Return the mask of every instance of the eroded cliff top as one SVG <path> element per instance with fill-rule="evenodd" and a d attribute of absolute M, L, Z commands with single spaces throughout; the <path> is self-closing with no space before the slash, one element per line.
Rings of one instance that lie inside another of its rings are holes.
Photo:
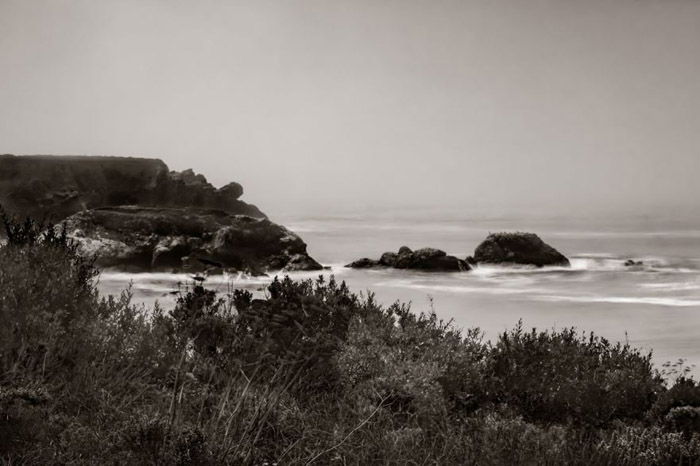
<path fill-rule="evenodd" d="M 202 271 L 234 271 L 258 274 L 270 271 L 322 270 L 322 266 L 308 255 L 306 245 L 301 238 L 281 225 L 276 224 L 267 219 L 233 214 L 221 210 L 198 208 L 120 206 L 93 209 L 79 212 L 66 219 L 65 225 L 68 236 L 76 242 L 83 253 L 97 258 L 97 264 L 101 266 L 135 270 Z"/>
<path fill-rule="evenodd" d="M 222 210 L 234 214 L 241 214 L 261 218 L 266 217 L 257 207 L 239 200 L 244 192 L 240 184 L 232 182 L 219 189 L 210 184 L 204 176 L 189 169 L 181 172 L 170 171 L 167 165 L 160 159 L 132 157 L 102 156 L 64 156 L 42 155 L 20 156 L 6 154 L 0 156 L 0 203 L 8 212 L 59 221 L 74 213 L 91 208 L 124 205 L 167 207 L 197 207 Z"/>

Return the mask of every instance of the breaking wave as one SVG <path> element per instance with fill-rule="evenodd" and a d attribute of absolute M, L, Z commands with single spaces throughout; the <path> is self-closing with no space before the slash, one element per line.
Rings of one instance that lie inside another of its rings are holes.
<path fill-rule="evenodd" d="M 570 257 L 571 267 L 554 266 L 540 267 L 521 265 L 479 265 L 472 270 L 475 275 L 490 276 L 509 274 L 538 274 L 594 272 L 615 272 L 620 271 L 666 273 L 698 273 L 698 269 L 685 266 L 687 264 L 674 264 L 665 259 L 656 257 L 643 257 L 633 259 L 642 262 L 642 265 L 625 266 L 626 258 L 616 258 L 599 254 L 587 254 Z"/>
<path fill-rule="evenodd" d="M 700 299 L 684 298 L 659 297 L 609 296 L 577 296 L 555 295 L 541 295 L 533 297 L 535 300 L 555 302 L 584 303 L 600 303 L 623 304 L 635 304 L 677 307 L 685 307 L 700 306 Z"/>

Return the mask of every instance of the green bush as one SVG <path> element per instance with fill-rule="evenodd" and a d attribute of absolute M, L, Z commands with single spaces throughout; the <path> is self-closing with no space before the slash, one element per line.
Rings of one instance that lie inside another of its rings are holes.
<path fill-rule="evenodd" d="M 377 314 L 372 319 L 357 317 L 352 321 L 348 337 L 337 356 L 343 385 L 347 392 L 359 397 L 359 402 L 374 403 L 382 401 L 384 406 L 405 420 L 416 419 L 422 426 L 436 421 L 442 422 L 446 417 L 477 406 L 487 391 L 484 387 L 486 362 L 488 355 L 487 347 L 481 341 L 478 331 L 469 332 L 466 339 L 448 323 L 439 320 L 434 313 L 414 315 L 407 306 L 395 304 L 385 312 Z"/>
<path fill-rule="evenodd" d="M 679 377 L 670 388 L 661 392 L 651 410 L 651 415 L 658 419 L 662 418 L 673 408 L 685 406 L 700 407 L 700 384 L 691 378 L 683 377 Z"/>
<path fill-rule="evenodd" d="M 0 320 L 6 324 L 0 327 L 0 370 L 6 379 L 14 374 L 19 377 L 46 376 L 59 366 L 71 364 L 76 357 L 76 353 L 82 351 L 82 340 L 96 320 L 98 309 L 92 304 L 98 297 L 92 281 L 97 272 L 92 266 L 92 261 L 80 257 L 62 230 L 59 234 L 51 225 L 47 229 L 29 220 L 21 224 L 16 224 L 3 214 L 3 220 L 7 229 L 8 244 L 0 249 L 0 290 Z"/>
<path fill-rule="evenodd" d="M 664 420 L 667 426 L 671 428 L 672 430 L 684 433 L 686 437 L 691 437 L 693 433 L 700 433 L 700 407 L 684 406 L 672 408 L 666 415 Z"/>
<path fill-rule="evenodd" d="M 700 438 L 696 436 L 689 439 L 684 438 L 681 433 L 667 432 L 657 427 L 620 426 L 598 444 L 597 450 L 608 455 L 616 460 L 616 464 L 651 465 L 690 465 L 697 464 L 700 460 Z"/>
<path fill-rule="evenodd" d="M 654 371 L 650 361 L 651 355 L 642 353 L 626 344 L 613 344 L 601 337 L 580 334 L 573 328 L 550 332 L 524 331 L 520 323 L 516 328 L 501 335 L 492 351 L 492 374 L 496 388 L 495 399 L 518 409 L 527 419 L 548 422 L 571 422 L 596 426 L 603 426 L 616 419 L 641 419 L 652 405 L 657 395 L 663 389 L 663 381 Z"/>
<path fill-rule="evenodd" d="M 308 392 L 334 389 L 338 376 L 333 357 L 346 337 L 350 320 L 353 315 L 364 312 L 357 297 L 350 292 L 344 283 L 338 284 L 332 277 L 327 284 L 322 276 L 317 281 L 308 280 L 296 282 L 286 277 L 279 281 L 276 277 L 268 288 L 268 297 L 264 300 L 245 299 L 239 295 L 236 300 L 236 306 L 239 316 L 236 329 L 243 346 L 239 352 L 249 355 L 254 361 L 267 360 L 281 361 L 298 369 L 300 379 L 304 381 L 303 389 Z"/>

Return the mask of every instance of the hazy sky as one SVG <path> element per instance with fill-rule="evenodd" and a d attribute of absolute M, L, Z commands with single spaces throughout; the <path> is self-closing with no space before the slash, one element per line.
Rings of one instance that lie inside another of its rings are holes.
<path fill-rule="evenodd" d="M 0 153 L 33 154 L 103 154 L 160 157 L 174 169 L 194 168 L 219 186 L 234 179 L 245 186 L 244 198 L 273 214 L 304 207 L 319 213 L 366 206 L 378 209 L 390 205 L 448 205 L 465 209 L 539 207 L 574 214 L 582 208 L 650 209 L 654 206 L 697 206 L 700 199 L 700 0 L 397 0 L 237 1 L 111 0 L 0 0 Z"/>

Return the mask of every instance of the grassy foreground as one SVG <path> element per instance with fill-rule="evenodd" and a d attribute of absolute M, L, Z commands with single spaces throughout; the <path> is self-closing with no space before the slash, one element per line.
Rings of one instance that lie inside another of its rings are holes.
<path fill-rule="evenodd" d="M 493 342 L 483 342 L 477 329 L 462 333 L 433 314 L 413 314 L 406 305 L 379 306 L 371 296 L 359 297 L 332 279 L 311 281 L 274 280 L 261 300 L 242 290 L 219 296 L 198 283 L 183 291 L 173 311 L 133 306 L 127 290 L 120 298 L 101 298 L 96 291 L 97 270 L 60 233 L 40 234 L 41 228 L 33 223 L 16 224 L 6 219 L 9 241 L 0 248 L 0 464 L 480 464 L 697 464 L 700 460 L 700 386 L 680 370 L 666 379 L 651 366 L 649 354 L 572 329 L 540 332 L 516 326 Z"/>

